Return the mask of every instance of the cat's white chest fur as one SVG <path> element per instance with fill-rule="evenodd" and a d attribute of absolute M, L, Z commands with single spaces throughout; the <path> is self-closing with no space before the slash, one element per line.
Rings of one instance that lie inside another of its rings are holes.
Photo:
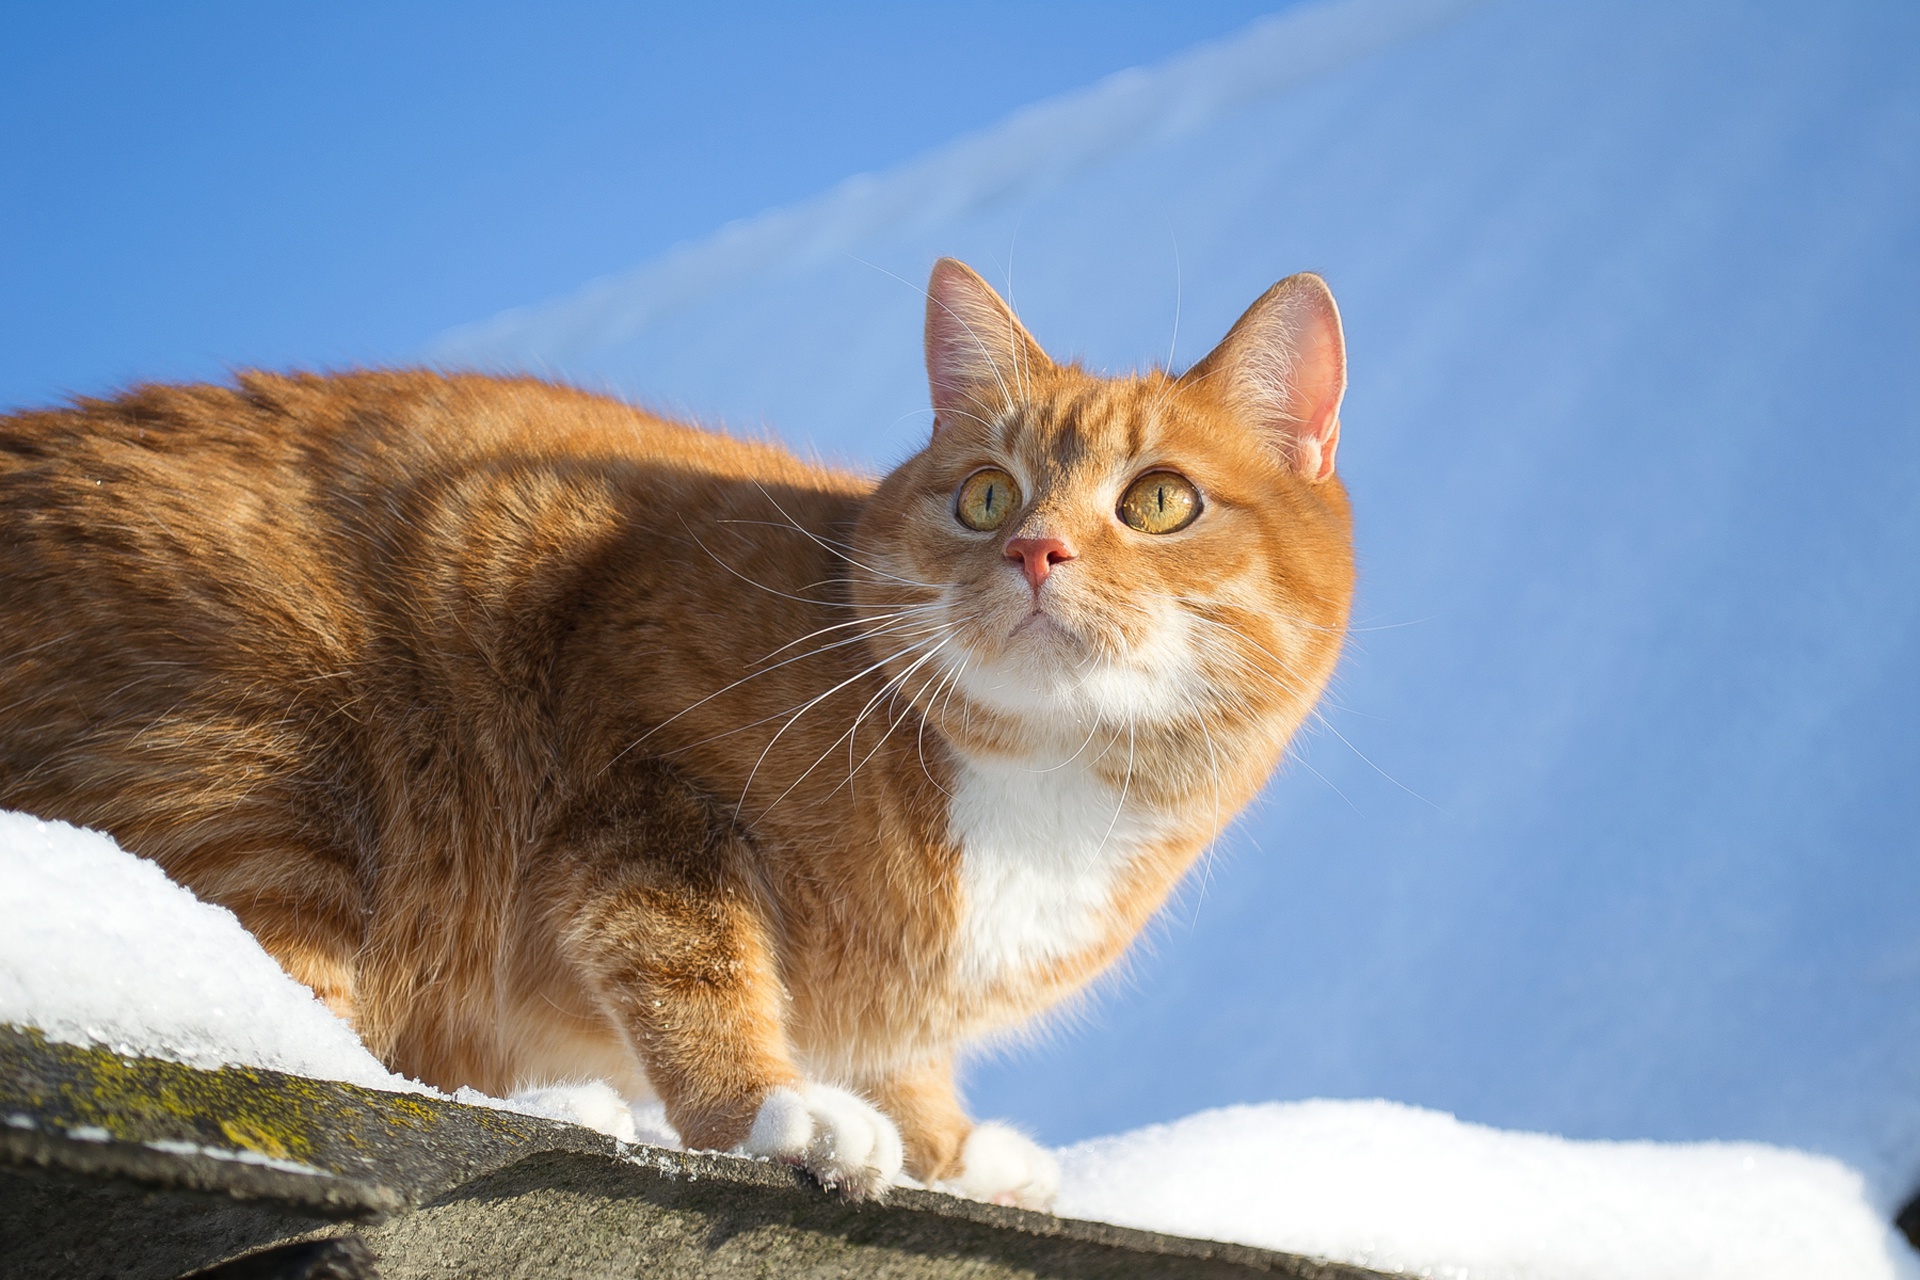
<path fill-rule="evenodd" d="M 999 759 L 969 759 L 961 761 L 949 809 L 950 832 L 961 854 L 962 921 L 958 943 L 958 971 L 963 982 L 985 984 L 1070 955 L 1096 943 L 1110 927 L 1109 911 L 1122 873 L 1140 847 L 1150 825 L 1123 802 L 1123 796 L 1076 759 L 1052 768 Z"/>

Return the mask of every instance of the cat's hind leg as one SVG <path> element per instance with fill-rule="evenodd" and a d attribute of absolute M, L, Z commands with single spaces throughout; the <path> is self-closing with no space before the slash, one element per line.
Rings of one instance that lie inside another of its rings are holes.
<path fill-rule="evenodd" d="M 315 944 L 296 931 L 274 932 L 262 936 L 258 929 L 254 929 L 264 946 L 288 974 L 311 989 L 329 1010 L 351 1026 L 355 1026 L 358 1009 L 355 998 L 354 967 L 351 956 L 340 948 Z"/>
<path fill-rule="evenodd" d="M 905 1146 L 907 1170 L 925 1183 L 970 1198 L 1034 1209 L 1049 1209 L 1059 1189 L 1059 1166 L 1052 1153 L 1012 1127 L 994 1122 L 976 1124 L 968 1118 L 956 1094 L 951 1061 L 929 1061 L 893 1073 L 872 1085 L 871 1094 L 899 1124 Z"/>
<path fill-rule="evenodd" d="M 238 853 L 213 840 L 161 859 L 162 867 L 202 898 L 226 906 L 290 976 L 309 987 L 331 1011 L 365 1036 L 367 1030 L 356 1022 L 355 973 L 365 926 L 358 884 L 349 860 L 282 842 L 273 854 L 262 854 L 247 846 Z"/>
<path fill-rule="evenodd" d="M 783 1022 L 786 993 L 760 903 L 752 888 L 750 845 L 709 799 L 664 769 L 627 768 L 611 799 L 577 811 L 556 834 L 557 851 L 570 872 L 557 914 L 562 950 L 632 1047 L 682 1141 L 690 1148 L 744 1151 L 802 1166 L 824 1185 L 855 1199 L 881 1196 L 903 1164 L 899 1135 L 892 1121 L 867 1101 L 848 1091 L 802 1079 L 788 1048 Z"/>
<path fill-rule="evenodd" d="M 974 1124 L 962 1146 L 959 1170 L 936 1185 L 969 1198 L 1032 1209 L 1050 1209 L 1060 1189 L 1060 1168 L 1054 1154 L 1020 1131 L 1000 1122 Z"/>
<path fill-rule="evenodd" d="M 973 1126 L 957 1096 L 950 1059 L 914 1064 L 875 1079 L 867 1090 L 899 1127 L 903 1141 L 906 1170 L 915 1178 L 930 1185 L 960 1171 L 961 1148 Z"/>

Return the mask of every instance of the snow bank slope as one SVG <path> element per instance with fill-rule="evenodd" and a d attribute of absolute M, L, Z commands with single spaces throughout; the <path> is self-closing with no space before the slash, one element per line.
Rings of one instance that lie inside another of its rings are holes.
<path fill-rule="evenodd" d="M 39 1028 L 53 1040 L 187 1063 L 205 1069 L 228 1065 L 253 1066 L 391 1091 L 436 1092 L 386 1070 L 349 1027 L 273 960 L 228 910 L 201 901 L 147 860 L 130 855 L 104 834 L 0 809 L 0 1023 Z M 631 1106 L 603 1082 L 561 1082 L 500 1100 L 463 1088 L 457 1100 L 585 1125 L 625 1141 L 674 1142 L 658 1103 Z"/>
<path fill-rule="evenodd" d="M 1463 1124 L 1451 1117 L 1387 1102 L 1312 1102 L 1222 1108 L 1137 1132 L 1084 1142 L 1063 1151 L 1061 1213 L 1202 1238 L 1228 1239 L 1418 1275 L 1501 1280 L 1797 1280 L 1807 1277 L 1920 1277 L 1920 1264 L 1866 1202 L 1861 1175 L 1836 1161 L 1762 1145 L 1582 1142 Z"/>
<path fill-rule="evenodd" d="M 1590 1280 L 1762 1280 L 1832 1275 L 1855 1280 L 1916 1280 L 1920 1273 L 1866 1198 L 1860 1176 L 1830 1160 L 1759 1145 L 1584 1144 L 1486 1129 L 1392 1103 L 1314 1103 L 1229 1108 L 1131 1134 L 1091 1141 L 1063 1152 L 1062 1213 L 1167 1231 L 1291 1250 L 1425 1275 Z M 342 1023 L 281 971 L 227 911 L 201 902 L 104 835 L 0 812 L 0 1022 L 41 1027 L 56 1039 L 213 1066 L 254 1065 L 390 1089 L 417 1088 L 385 1072 Z M 625 1140 L 673 1143 L 657 1105 L 632 1110 L 603 1083 L 525 1092 L 506 1104 L 463 1090 L 461 1099 L 590 1125 Z"/>
<path fill-rule="evenodd" d="M 240 1064 L 400 1091 L 413 1086 L 388 1072 L 310 990 L 287 975 L 227 910 L 203 903 L 146 860 L 132 857 L 101 833 L 0 810 L 0 1023 L 38 1027 L 57 1041 L 173 1060 L 204 1068 Z"/>
<path fill-rule="evenodd" d="M 952 252 L 1006 285 L 1041 340 L 1107 368 L 1197 356 L 1269 282 L 1304 267 L 1328 274 L 1348 320 L 1353 376 L 1340 463 L 1355 497 L 1363 577 L 1356 638 L 1322 727 L 1263 801 L 1093 1025 L 975 1077 L 973 1099 L 1061 1142 L 1228 1103 L 1276 1097 L 1391 1097 L 1507 1127 L 1594 1137 L 1764 1139 L 1835 1154 L 1864 1171 L 1887 1208 L 1920 1183 L 1920 877 L 1912 870 L 1920 804 L 1920 272 L 1920 6 L 1888 0 L 1496 0 L 1283 75 L 1289 41 L 1312 42 L 1288 17 L 1249 36 L 1276 74 L 1243 94 L 1204 98 L 1221 62 L 1148 72 L 1160 101 L 1211 101 L 1171 136 L 1137 120 L 1073 163 L 1022 126 L 966 144 L 1015 179 L 924 207 L 904 197 L 933 188 L 925 170 L 867 180 L 809 208 L 806 235 L 773 252 L 777 214 L 669 259 L 706 263 L 685 289 L 649 272 L 443 349 L 449 360 L 530 365 L 882 465 L 916 447 L 927 425 L 918 288 L 933 257 Z M 1314 22 L 1373 28 L 1380 5 L 1318 9 Z"/>

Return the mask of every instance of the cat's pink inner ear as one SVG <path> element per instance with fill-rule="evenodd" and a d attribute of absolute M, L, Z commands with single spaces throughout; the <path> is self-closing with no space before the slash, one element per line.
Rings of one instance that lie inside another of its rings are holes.
<path fill-rule="evenodd" d="M 1301 273 L 1279 282 L 1249 308 L 1215 350 L 1182 378 L 1214 385 L 1268 434 L 1298 475 L 1318 481 L 1333 475 L 1340 431 L 1339 412 L 1347 381 L 1344 342 L 1338 309 L 1323 279 L 1311 273 Z"/>
<path fill-rule="evenodd" d="M 943 258 L 935 265 L 928 285 L 925 339 L 926 358 L 936 433 L 952 426 L 957 418 L 1011 407 L 1023 394 L 1035 371 L 1051 363 L 997 293 L 976 272 L 953 258 Z"/>

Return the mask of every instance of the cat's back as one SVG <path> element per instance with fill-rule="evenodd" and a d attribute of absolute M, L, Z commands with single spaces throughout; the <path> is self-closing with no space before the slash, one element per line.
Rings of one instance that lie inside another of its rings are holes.
<path fill-rule="evenodd" d="M 526 723 L 510 700 L 525 693 L 559 633 L 553 620 L 596 569 L 667 514 L 707 508 L 746 479 L 802 491 L 848 487 L 781 450 L 665 421 L 618 402 L 536 380 L 400 371 L 329 376 L 244 374 L 231 386 L 147 386 L 116 398 L 0 418 L 0 804 L 144 837 L 148 853 L 226 808 L 228 826 L 250 811 L 352 813 L 382 765 L 416 739 L 444 741 L 477 716 Z"/>
<path fill-rule="evenodd" d="M 113 620 L 122 631 L 141 626 L 143 604 L 165 611 L 165 630 L 192 616 L 288 622 L 370 575 L 407 576 L 422 561 L 518 534 L 538 539 L 541 526 L 578 517 L 587 495 L 660 486 L 664 474 L 686 489 L 748 477 L 808 483 L 810 469 L 779 449 L 669 422 L 615 401 L 537 380 L 400 371 L 323 376 L 243 373 L 235 386 L 152 385 L 113 399 L 81 399 L 69 407 L 0 415 L 0 536 L 10 552 L 0 564 L 12 623 L 30 623 L 57 600 L 77 609 L 58 622 L 69 627 L 90 621 L 85 599 L 121 595 Z M 351 631 L 342 617 L 303 619 L 320 630 Z"/>
<path fill-rule="evenodd" d="M 512 419 L 529 417 L 526 393 L 504 384 L 406 373 L 329 377 L 244 374 L 235 387 L 155 385 L 109 400 L 83 399 L 66 408 L 20 412 L 0 419 L 0 535 L 9 550 L 0 567 L 9 624 L 0 652 L 100 646 L 99 660 L 134 654 L 184 667 L 220 666 L 223 653 L 268 676 L 287 658 L 351 647 L 365 625 L 366 570 L 396 567 L 405 525 L 423 512 L 420 496 L 446 487 L 450 477 L 500 451 Z M 36 674 L 13 661 L 0 678 L 15 685 Z"/>
<path fill-rule="evenodd" d="M 165 514 L 180 503 L 208 530 L 269 528 L 291 533 L 285 518 L 300 509 L 344 519 L 358 505 L 420 489 L 487 466 L 501 473 L 553 466 L 640 461 L 723 475 L 756 475 L 795 461 L 781 450 L 670 422 L 610 399 L 540 380 L 408 370 L 332 375 L 241 373 L 234 386 L 147 384 L 114 399 L 79 398 L 70 406 L 0 415 L 0 517 L 13 540 L 105 520 L 118 508 L 137 506 Z"/>

